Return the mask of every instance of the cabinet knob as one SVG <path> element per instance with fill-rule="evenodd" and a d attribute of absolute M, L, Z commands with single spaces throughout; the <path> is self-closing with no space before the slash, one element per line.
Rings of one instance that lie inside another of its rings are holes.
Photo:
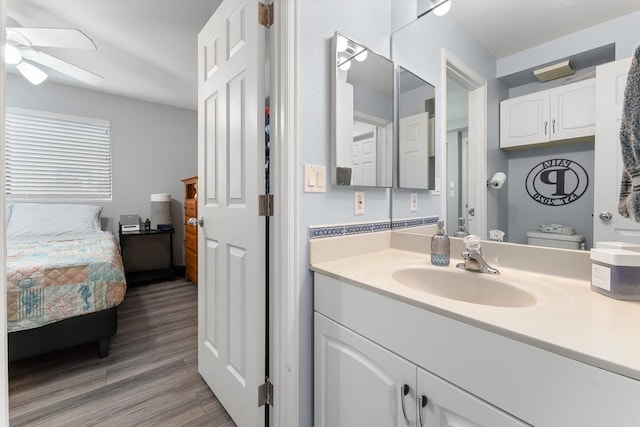
<path fill-rule="evenodd" d="M 405 422 L 408 427 L 410 424 L 410 422 L 407 415 L 405 404 L 405 396 L 409 395 L 410 390 L 410 386 L 406 384 L 404 384 L 401 389 L 400 391 L 401 405 Z"/>

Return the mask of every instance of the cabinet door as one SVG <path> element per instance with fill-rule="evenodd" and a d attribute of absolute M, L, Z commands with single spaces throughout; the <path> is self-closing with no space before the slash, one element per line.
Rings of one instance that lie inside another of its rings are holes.
<path fill-rule="evenodd" d="M 522 427 L 528 425 L 446 381 L 420 368 L 417 368 L 418 402 L 421 401 L 422 396 L 426 396 L 427 402 L 425 407 L 418 406 L 418 421 L 422 416 L 422 427 Z"/>
<path fill-rule="evenodd" d="M 549 141 L 550 130 L 549 125 L 549 91 L 544 91 L 505 100 L 500 103 L 500 148 L 512 148 L 547 142 Z"/>
<path fill-rule="evenodd" d="M 551 141 L 587 137 L 595 135 L 595 125 L 596 107 L 595 103 L 596 95 L 595 79 L 590 79 L 550 89 L 550 96 L 551 103 L 550 108 L 551 130 Z"/>
<path fill-rule="evenodd" d="M 415 392 L 416 366 L 372 342 L 315 312 L 315 427 L 344 427 L 365 426 L 370 427 L 415 426 L 416 420 Z M 408 424 L 403 414 L 401 393 L 405 384 L 409 385 L 410 389 L 404 400 Z"/>

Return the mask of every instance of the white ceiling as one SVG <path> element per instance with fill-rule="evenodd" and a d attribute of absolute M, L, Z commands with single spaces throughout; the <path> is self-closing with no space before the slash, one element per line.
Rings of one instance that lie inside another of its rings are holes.
<path fill-rule="evenodd" d="M 501 58 L 609 20 L 640 10 L 640 0 L 468 0 L 452 0 L 451 14 L 497 59 Z"/>
<path fill-rule="evenodd" d="M 7 16 L 25 27 L 67 27 L 78 28 L 91 38 L 97 46 L 97 51 L 90 51 L 54 48 L 40 49 L 46 52 L 104 77 L 105 81 L 95 90 L 196 110 L 197 100 L 197 34 L 222 0 L 8 0 Z M 49 80 L 86 87 L 67 77 L 48 70 Z"/>
<path fill-rule="evenodd" d="M 105 77 L 105 81 L 97 90 L 185 108 L 196 109 L 197 73 L 196 35 L 222 0 L 8 0 L 8 16 L 24 27 L 70 27 L 80 29 L 94 41 L 98 48 L 95 52 L 51 48 L 42 50 Z M 451 13 L 497 58 L 519 51 L 596 24 L 640 9 L 640 0 L 453 0 Z M 49 80 L 74 85 L 82 84 L 51 71 Z"/>

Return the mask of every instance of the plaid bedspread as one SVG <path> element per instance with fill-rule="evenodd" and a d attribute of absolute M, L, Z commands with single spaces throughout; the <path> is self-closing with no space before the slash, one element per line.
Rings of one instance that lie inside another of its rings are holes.
<path fill-rule="evenodd" d="M 7 240 L 7 274 L 6 281 L 8 324 L 8 332 L 34 328 L 68 318 L 107 309 L 116 306 L 123 301 L 126 290 L 126 283 L 119 246 L 113 235 L 107 232 L 98 234 L 13 241 Z"/>

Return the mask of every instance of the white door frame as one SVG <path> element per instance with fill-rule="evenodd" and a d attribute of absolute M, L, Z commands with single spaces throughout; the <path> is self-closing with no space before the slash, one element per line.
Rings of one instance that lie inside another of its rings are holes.
<path fill-rule="evenodd" d="M 468 135 L 470 140 L 468 155 L 473 161 L 468 161 L 470 182 L 474 183 L 473 187 L 468 189 L 469 203 L 475 210 L 474 220 L 469 226 L 470 233 L 478 235 L 485 240 L 487 236 L 487 154 L 486 150 L 487 142 L 487 83 L 485 79 L 445 48 L 442 48 L 441 61 L 441 92 L 439 98 L 439 115 L 441 131 L 441 139 L 446 142 L 447 117 L 446 112 L 447 74 L 452 72 L 469 89 L 469 96 Z M 447 183 L 447 166 L 446 151 L 441 149 L 440 163 L 441 171 L 441 182 Z M 447 197 L 441 197 L 441 218 L 447 218 Z"/>
<path fill-rule="evenodd" d="M 274 8 L 275 22 L 272 28 L 272 72 L 271 137 L 274 148 L 272 156 L 272 188 L 275 195 L 275 215 L 273 219 L 272 259 L 273 287 L 271 294 L 273 330 L 271 343 L 272 351 L 271 371 L 275 389 L 275 404 L 272 413 L 273 425 L 291 426 L 299 424 L 298 410 L 299 406 L 298 386 L 299 370 L 299 307 L 298 222 L 296 211 L 298 188 L 297 172 L 299 160 L 297 103 L 298 99 L 297 26 L 298 0 L 288 0 L 277 3 Z M 0 363 L 0 425 L 9 425 L 7 363 L 6 293 L 0 292 Z M 0 61 L 0 141 L 4 141 L 6 80 L 5 76 L 4 61 Z M 6 18 L 6 0 L 0 0 L 0 45 L 4 45 Z M 4 189 L 4 143 L 0 143 L 0 184 Z M 5 223 L 4 192 L 0 204 L 0 222 Z M 4 245 L 0 245 L 0 257 L 5 260 Z M 0 229 L 0 240 L 4 243 L 4 225 Z M 0 265 L 0 276 L 5 274 L 4 261 Z"/>
<path fill-rule="evenodd" d="M 270 296 L 272 333 L 271 338 L 271 364 L 270 369 L 275 395 L 271 421 L 273 426 L 294 426 L 299 424 L 299 261 L 299 222 L 296 209 L 298 201 L 299 184 L 298 173 L 299 155 L 298 84 L 299 79 L 298 60 L 298 0 L 283 0 L 274 5 L 274 23 L 271 29 L 271 104 L 270 108 L 271 148 L 270 186 L 274 197 L 274 215 L 272 219 L 270 249 L 272 256 L 270 281 L 272 288 Z"/>
<path fill-rule="evenodd" d="M 7 335 L 6 293 L 3 288 L 0 294 L 0 364 L 1 368 L 0 377 L 0 425 L 9 425 L 8 402 L 8 380 Z M 5 107 L 6 81 L 4 55 L 4 48 L 0 53 L 0 114 L 0 188 L 5 189 Z M 5 215 L 5 193 L 3 190 L 0 199 L 0 219 L 2 226 L 0 226 L 0 258 L 2 261 L 0 264 L 0 277 L 6 277 L 5 272 L 5 226 L 6 222 Z M 0 0 L 0 47 L 5 45 L 6 32 L 5 30 L 6 22 L 6 0 Z"/>

